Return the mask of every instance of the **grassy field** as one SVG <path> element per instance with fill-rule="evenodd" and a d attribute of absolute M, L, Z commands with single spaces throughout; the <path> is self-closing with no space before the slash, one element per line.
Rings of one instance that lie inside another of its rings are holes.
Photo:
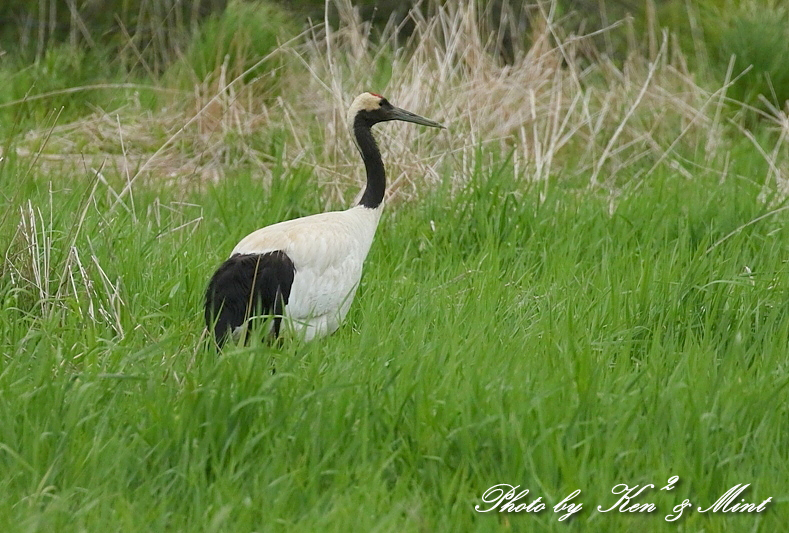
<path fill-rule="evenodd" d="M 0 169 L 4 261 L 0 286 L 0 528 L 4 531 L 780 531 L 789 517 L 789 361 L 789 223 L 785 113 L 751 134 L 717 89 L 705 90 L 676 69 L 666 44 L 653 56 L 616 70 L 613 65 L 554 68 L 572 45 L 525 51 L 519 68 L 494 70 L 461 30 L 466 14 L 452 11 L 427 21 L 408 52 L 361 46 L 347 34 L 313 36 L 283 55 L 297 58 L 280 81 L 281 96 L 257 100 L 239 84 L 219 77 L 186 95 L 175 85 L 144 89 L 116 86 L 101 93 L 104 102 L 129 102 L 112 111 L 90 108 L 83 93 L 67 105 L 65 123 L 43 105 L 9 104 Z M 219 355 L 204 342 L 201 302 L 208 278 L 242 236 L 268 223 L 349 205 L 360 184 L 361 165 L 342 124 L 344 106 L 360 88 L 378 89 L 402 106 L 448 124 L 447 133 L 390 125 L 378 127 L 393 189 L 349 317 L 338 333 L 314 343 L 232 347 Z M 547 508 L 539 513 L 476 513 L 486 489 L 504 482 L 531 491 L 518 504 L 541 497 Z M 649 513 L 600 512 L 620 499 L 610 491 L 619 483 L 656 486 L 632 500 L 657 506 Z M 732 486 L 752 484 L 734 503 L 771 501 L 762 513 L 702 513 Z M 552 508 L 577 488 L 581 511 L 565 522 Z M 693 504 L 675 523 L 663 519 L 686 498 Z M 433 31 L 455 44 L 430 55 Z M 673 490 L 660 490 L 673 475 L 680 478 Z"/>

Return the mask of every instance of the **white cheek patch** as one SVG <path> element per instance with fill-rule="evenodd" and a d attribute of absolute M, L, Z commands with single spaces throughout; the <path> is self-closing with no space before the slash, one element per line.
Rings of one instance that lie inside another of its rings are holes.
<path fill-rule="evenodd" d="M 348 111 L 347 118 L 347 123 L 352 130 L 354 118 L 359 111 L 372 111 L 380 108 L 381 97 L 368 92 L 361 94 L 355 98 Z"/>

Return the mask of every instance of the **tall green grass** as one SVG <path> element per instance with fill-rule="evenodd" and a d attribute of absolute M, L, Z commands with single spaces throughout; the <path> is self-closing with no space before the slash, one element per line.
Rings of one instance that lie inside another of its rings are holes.
<path fill-rule="evenodd" d="M 147 80 L 157 97 L 136 103 L 133 89 L 117 87 L 105 96 L 131 100 L 90 110 L 75 99 L 67 122 L 46 122 L 44 99 L 8 105 L 0 164 L 0 249 L 4 250 L 0 285 L 0 527 L 4 531 L 335 531 L 578 531 L 779 531 L 786 520 L 789 295 L 786 126 L 777 115 L 767 128 L 751 132 L 725 106 L 725 87 L 711 93 L 695 83 L 665 39 L 653 58 L 635 55 L 620 67 L 584 51 L 588 40 L 570 36 L 551 18 L 540 21 L 532 46 L 501 62 L 498 41 L 472 4 L 431 6 L 433 16 L 413 12 L 414 36 L 403 44 L 392 26 L 373 39 L 371 26 L 341 2 L 339 28 L 313 26 L 303 39 L 285 40 L 274 48 L 277 88 L 241 74 L 269 50 L 239 45 L 235 62 L 213 63 L 187 92 L 179 75 Z M 392 189 L 354 306 L 340 331 L 315 343 L 235 346 L 218 355 L 204 338 L 201 307 L 207 279 L 241 237 L 265 224 L 349 205 L 360 183 L 361 165 L 346 132 L 343 115 L 348 98 L 363 89 L 383 91 L 394 103 L 448 124 L 446 133 L 388 124 L 377 128 Z M 474 512 L 486 489 L 501 482 L 522 486 L 550 506 L 537 515 Z M 674 491 L 649 491 L 639 502 L 655 502 L 659 510 L 648 515 L 597 512 L 617 501 L 610 489 L 619 483 L 664 485 L 674 474 L 681 478 Z M 697 513 L 737 483 L 750 483 L 746 501 L 774 500 L 763 513 L 730 515 Z M 584 509 L 569 522 L 559 522 L 550 507 L 578 488 Z M 676 525 L 663 520 L 686 497 L 695 504 Z"/>
<path fill-rule="evenodd" d="M 59 194 L 28 184 L 24 195 L 40 207 L 39 243 L 49 237 L 49 297 L 36 283 L 22 279 L 42 252 L 20 246 L 7 264 L 3 286 L 0 458 L 4 466 L 2 522 L 5 530 L 335 530 L 351 525 L 364 530 L 585 530 L 662 529 L 664 515 L 684 498 L 709 505 L 735 483 L 752 483 L 749 499 L 775 501 L 764 514 L 732 517 L 689 513 L 682 526 L 710 531 L 777 528 L 784 521 L 787 435 L 782 431 L 789 377 L 784 357 L 789 330 L 786 211 L 769 212 L 756 201 L 761 187 L 749 181 L 678 180 L 667 172 L 609 213 L 607 199 L 557 187 L 540 199 L 533 189 L 519 187 L 510 164 L 478 170 L 469 186 L 452 194 L 446 186 L 384 216 L 352 314 L 339 333 L 314 344 L 236 347 L 219 356 L 203 343 L 200 305 L 206 279 L 238 237 L 263 224 L 320 209 L 308 171 L 282 172 L 267 189 L 244 174 L 201 193 L 162 187 L 135 190 L 136 213 L 120 210 L 108 217 L 112 197 L 79 177 L 62 177 Z M 478 514 L 473 511 L 487 487 L 504 482 L 521 485 L 552 504 L 579 487 L 585 510 L 567 526 L 549 511 L 535 516 Z M 672 493 L 651 493 L 661 512 L 644 517 L 595 513 L 596 506 L 614 504 L 610 489 L 618 483 L 662 483 L 674 474 L 683 480 Z M 65 265 L 73 235 L 86 273 L 84 278 Z M 6 170 L 1 180 L 7 185 L 16 175 Z"/>
<path fill-rule="evenodd" d="M 771 108 L 786 111 L 789 100 L 789 18 L 789 9 L 780 2 L 727 1 L 713 10 L 708 20 L 720 19 L 722 23 L 717 25 L 710 23 L 707 29 L 710 41 L 718 45 L 714 47 L 719 65 L 727 64 L 731 59 L 736 72 L 749 69 L 741 82 L 733 86 L 731 96 L 738 101 L 743 101 L 769 112 Z"/>

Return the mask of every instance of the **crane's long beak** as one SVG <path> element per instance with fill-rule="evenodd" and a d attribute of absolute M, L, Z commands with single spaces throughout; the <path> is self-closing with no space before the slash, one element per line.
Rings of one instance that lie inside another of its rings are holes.
<path fill-rule="evenodd" d="M 388 120 L 399 120 L 414 123 L 431 127 L 446 128 L 441 124 L 426 118 L 420 116 L 400 108 L 394 107 L 388 114 Z"/>

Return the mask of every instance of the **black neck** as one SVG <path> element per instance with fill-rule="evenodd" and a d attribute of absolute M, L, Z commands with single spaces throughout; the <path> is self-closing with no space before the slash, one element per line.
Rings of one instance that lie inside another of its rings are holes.
<path fill-rule="evenodd" d="M 385 191 L 386 183 L 385 171 L 380 152 L 371 131 L 372 123 L 360 114 L 354 121 L 354 134 L 366 168 L 367 181 L 365 190 L 359 204 L 368 208 L 377 208 L 383 200 Z"/>

